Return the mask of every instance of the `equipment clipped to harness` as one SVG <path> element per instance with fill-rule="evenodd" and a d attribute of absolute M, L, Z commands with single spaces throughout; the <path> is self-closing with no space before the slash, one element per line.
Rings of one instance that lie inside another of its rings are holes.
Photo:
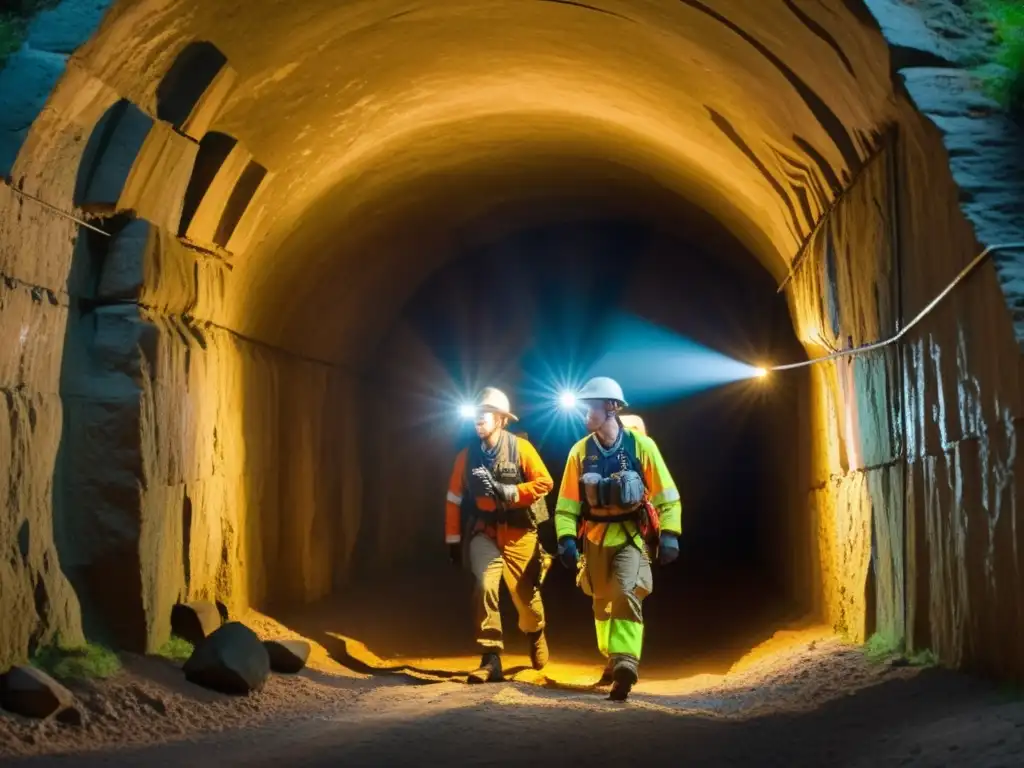
<path fill-rule="evenodd" d="M 588 472 L 581 477 L 581 481 L 584 491 L 584 496 L 587 503 L 591 508 L 602 507 L 607 505 L 607 500 L 602 498 L 602 488 L 607 486 L 602 483 L 603 479 L 600 474 L 593 472 Z"/>
<path fill-rule="evenodd" d="M 585 500 L 592 509 L 613 509 L 623 514 L 633 513 L 642 502 L 645 492 L 645 487 L 642 477 L 632 469 L 613 473 L 610 477 L 603 477 L 597 472 L 586 472 L 581 478 Z"/>
<path fill-rule="evenodd" d="M 512 527 L 531 529 L 550 518 L 544 498 L 538 498 L 529 507 L 512 507 L 500 498 L 496 498 L 493 491 L 493 482 L 515 486 L 523 482 L 525 477 L 521 464 L 517 438 L 513 433 L 503 432 L 498 443 L 493 450 L 485 452 L 480 443 L 475 441 L 469 446 L 464 485 L 470 491 L 463 496 L 461 511 L 462 529 L 471 531 L 478 522 L 507 524 Z M 484 510 L 477 507 L 476 499 L 487 497 L 495 498 L 496 506 L 495 510 Z"/>
<path fill-rule="evenodd" d="M 642 502 L 645 495 L 645 487 L 642 477 L 634 470 L 624 470 L 613 477 L 613 481 L 610 485 L 611 506 L 627 510 L 635 510 Z"/>
<path fill-rule="evenodd" d="M 579 531 L 584 536 L 586 523 L 632 523 L 651 552 L 656 552 L 660 538 L 660 516 L 650 499 L 636 452 L 636 437 L 628 430 L 624 430 L 621 444 L 615 454 L 602 456 L 596 444 L 584 463 L 584 472 L 581 478 L 582 498 L 586 503 L 581 512 L 584 530 Z"/>

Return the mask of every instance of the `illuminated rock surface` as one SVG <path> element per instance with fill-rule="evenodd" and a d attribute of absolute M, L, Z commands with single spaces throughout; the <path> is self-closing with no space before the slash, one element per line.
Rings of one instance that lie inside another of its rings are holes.
<path fill-rule="evenodd" d="M 65 3 L 34 22 L 26 43 L 0 74 L 0 171 L 14 186 L 0 186 L 0 452 L 0 623 L 0 668 L 23 660 L 39 645 L 91 636 L 133 651 L 156 651 L 169 637 L 174 604 L 217 599 L 230 611 L 313 602 L 351 584 L 365 563 L 386 570 L 439 556 L 422 542 L 438 531 L 448 448 L 425 462 L 405 461 L 399 483 L 386 462 L 415 453 L 397 443 L 418 404 L 394 398 L 411 369 L 436 389 L 446 380 L 403 313 L 424 285 L 467 248 L 578 212 L 639 218 L 688 233 L 708 259 L 738 253 L 784 289 L 796 338 L 812 356 L 890 336 L 927 304 L 984 246 L 1021 238 L 1019 137 L 958 69 L 979 44 L 941 33 L 957 27 L 955 3 L 604 1 L 599 7 L 557 2 L 273 2 L 150 0 Z M 791 376 L 797 397 L 771 417 L 798 437 L 766 458 L 779 474 L 771 563 L 789 596 L 856 640 L 878 631 L 936 651 L 945 663 L 1024 679 L 1018 495 L 1024 250 L 998 252 L 897 347 Z M 15 193 L 16 189 L 88 218 L 107 238 Z M 455 309 L 447 321 L 480 329 Z M 417 445 L 442 445 L 436 432 Z"/>

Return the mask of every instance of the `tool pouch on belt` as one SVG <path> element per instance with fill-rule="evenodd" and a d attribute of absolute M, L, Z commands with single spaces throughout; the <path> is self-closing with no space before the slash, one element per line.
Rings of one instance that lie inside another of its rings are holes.
<path fill-rule="evenodd" d="M 627 511 L 636 509 L 643 501 L 646 489 L 643 481 L 639 474 L 632 470 L 627 470 L 617 474 L 610 486 L 610 493 L 611 497 L 609 505 Z"/>
<path fill-rule="evenodd" d="M 602 479 L 601 475 L 595 472 L 591 472 L 584 474 L 581 478 L 581 482 L 584 490 L 584 494 L 586 502 L 591 508 L 597 508 L 605 506 L 600 497 L 601 495 Z"/>

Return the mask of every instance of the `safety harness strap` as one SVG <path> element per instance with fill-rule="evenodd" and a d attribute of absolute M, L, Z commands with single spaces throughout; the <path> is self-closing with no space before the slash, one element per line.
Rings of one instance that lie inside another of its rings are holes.
<path fill-rule="evenodd" d="M 635 521 L 639 518 L 641 510 L 640 506 L 633 510 L 613 514 L 603 515 L 595 515 L 587 504 L 581 505 L 580 518 L 585 521 L 589 521 L 597 523 L 610 523 L 631 521 Z"/>
<path fill-rule="evenodd" d="M 465 494 L 463 501 L 465 516 L 482 520 L 489 524 L 505 524 L 515 528 L 534 528 L 534 523 L 531 508 L 506 509 L 500 504 L 493 510 L 482 510 L 475 503 L 476 494 L 472 489 L 476 486 L 471 473 L 474 467 L 487 467 L 498 482 L 517 485 L 523 482 L 524 477 L 520 461 L 518 441 L 513 434 L 504 430 L 492 456 L 486 455 L 479 440 L 474 440 L 469 447 L 468 451 L 464 484 L 469 491 Z"/>
<path fill-rule="evenodd" d="M 643 475 L 638 471 L 639 463 L 637 458 L 635 437 L 629 430 L 622 428 L 619 445 L 614 454 L 605 455 L 595 435 L 591 436 L 589 449 L 583 463 L 581 474 L 594 473 L 606 479 L 618 472 L 636 471 L 642 481 Z M 582 501 L 580 515 L 581 520 L 599 523 L 608 523 L 634 521 L 639 520 L 643 505 L 641 504 L 631 510 L 595 514 L 593 510 L 585 500 L 586 496 L 581 487 L 580 497 Z"/>
<path fill-rule="evenodd" d="M 660 534 L 660 522 L 657 510 L 650 501 L 645 479 L 640 466 L 635 435 L 629 430 L 622 426 L 621 440 L 618 448 L 614 454 L 608 455 L 603 452 L 595 436 L 591 436 L 589 449 L 585 455 L 580 476 L 592 471 L 604 477 L 609 477 L 617 472 L 635 471 L 645 486 L 644 499 L 632 510 L 605 514 L 595 513 L 586 501 L 586 495 L 581 486 L 580 493 L 581 504 L 579 516 L 582 522 L 581 536 L 585 534 L 587 523 L 599 524 L 610 523 L 634 523 L 636 530 L 649 546 L 657 546 L 655 542 Z"/>

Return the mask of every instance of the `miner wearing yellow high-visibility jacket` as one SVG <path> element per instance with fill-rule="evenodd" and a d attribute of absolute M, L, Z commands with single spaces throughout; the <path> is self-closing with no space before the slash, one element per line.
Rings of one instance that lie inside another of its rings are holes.
<path fill-rule="evenodd" d="M 652 522 L 645 500 L 656 510 L 661 534 L 657 542 L 659 563 L 666 564 L 678 559 L 679 550 L 678 537 L 681 531 L 681 498 L 655 441 L 641 431 L 625 428 L 618 413 L 627 405 L 619 383 L 607 377 L 594 377 L 583 388 L 576 398 L 587 407 L 587 428 L 590 434 L 573 447 L 568 457 L 556 506 L 555 521 L 559 558 L 568 569 L 577 569 L 577 582 L 585 594 L 592 597 L 598 648 L 608 660 L 599 685 L 611 685 L 610 699 L 625 700 L 637 680 L 643 640 L 642 600 L 654 590 L 647 540 Z M 584 539 L 581 558 L 579 538 Z"/>

